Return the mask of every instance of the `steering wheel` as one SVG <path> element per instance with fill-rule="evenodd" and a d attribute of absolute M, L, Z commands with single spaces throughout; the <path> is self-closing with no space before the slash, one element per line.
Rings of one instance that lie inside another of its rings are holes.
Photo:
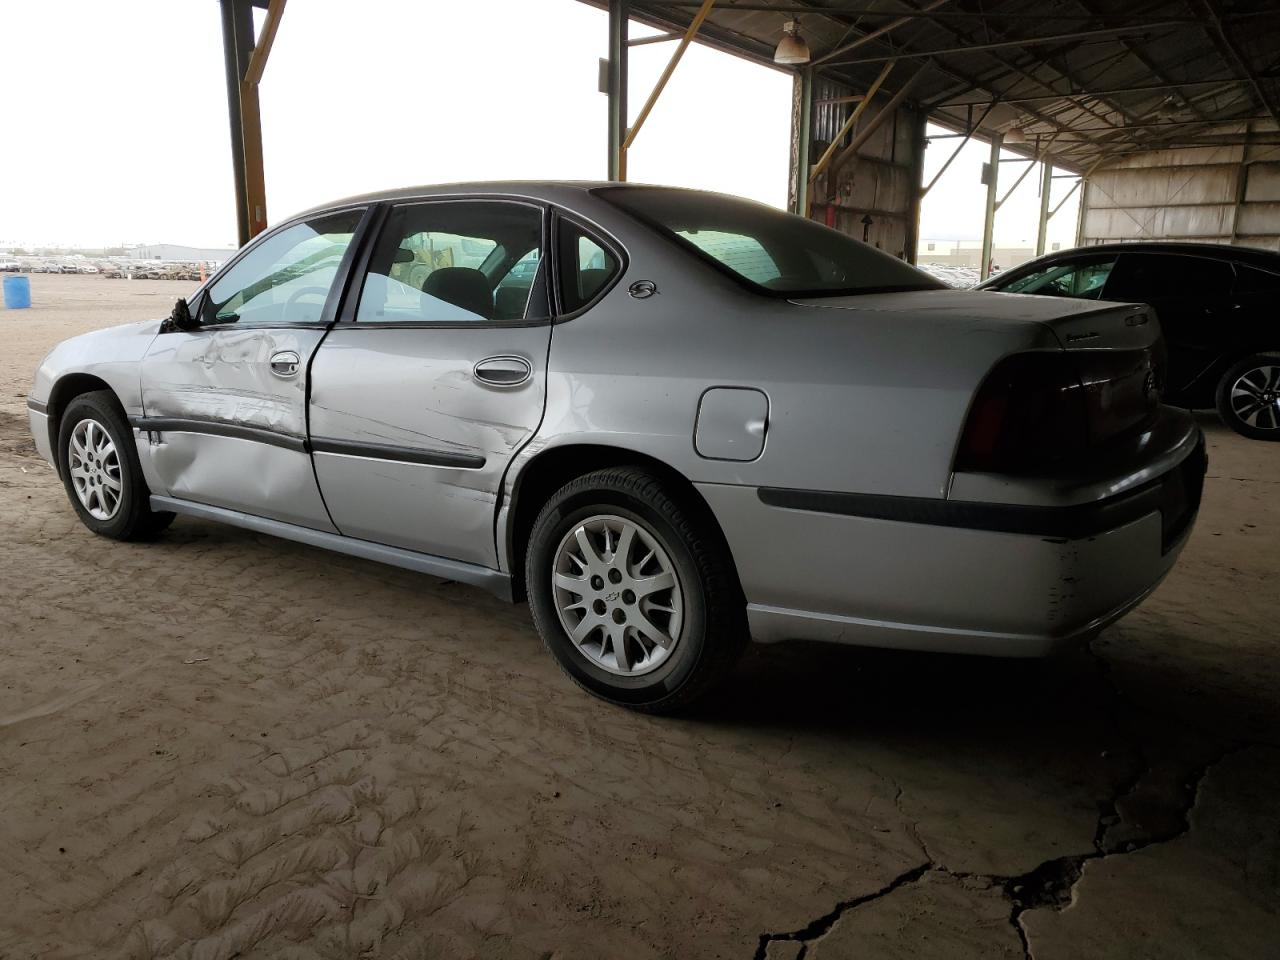
<path fill-rule="evenodd" d="M 290 295 L 285 306 L 285 314 L 287 318 L 297 302 L 304 297 L 313 294 L 318 294 L 321 299 L 320 305 L 322 309 L 328 294 L 328 288 L 320 286 L 309 286 L 297 290 Z"/>

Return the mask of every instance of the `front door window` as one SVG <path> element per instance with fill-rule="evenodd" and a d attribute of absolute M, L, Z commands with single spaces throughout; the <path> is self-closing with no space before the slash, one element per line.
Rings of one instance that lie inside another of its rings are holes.
<path fill-rule="evenodd" d="M 1117 259 L 1113 257 L 1102 259 L 1078 260 L 1045 267 L 1013 280 L 999 288 L 1002 292 L 1067 297 L 1081 299 L 1099 299 Z"/>
<path fill-rule="evenodd" d="M 268 326 L 280 323 L 319 323 L 334 279 L 364 210 L 352 210 L 326 216 L 288 227 L 262 241 L 237 262 L 209 288 L 199 314 L 203 324 L 237 324 L 241 326 Z"/>

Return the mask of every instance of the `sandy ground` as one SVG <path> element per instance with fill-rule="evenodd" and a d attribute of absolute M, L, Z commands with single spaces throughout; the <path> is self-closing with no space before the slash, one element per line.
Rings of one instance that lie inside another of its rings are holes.
<path fill-rule="evenodd" d="M 850 958 L 1280 957 L 1280 586 L 1280 446 L 1245 442 L 1206 419 L 1211 463 L 1201 520 L 1178 568 L 1147 604 L 1078 654 L 1047 662 L 1020 663 L 796 645 L 752 649 L 725 695 L 689 719 L 647 719 L 595 702 L 569 684 L 543 651 L 523 608 L 503 605 L 480 591 L 187 518 L 152 545 L 115 544 L 87 533 L 26 438 L 24 397 L 39 357 L 63 336 L 165 311 L 189 284 L 35 276 L 32 311 L 0 311 L 0 897 L 0 957 L 148 957 Z"/>

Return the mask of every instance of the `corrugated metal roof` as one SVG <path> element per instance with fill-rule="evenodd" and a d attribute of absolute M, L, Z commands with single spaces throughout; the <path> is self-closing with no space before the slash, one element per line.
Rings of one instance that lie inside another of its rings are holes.
<path fill-rule="evenodd" d="M 882 88 L 891 94 L 910 74 L 924 70 L 908 101 L 927 109 L 934 119 L 959 130 L 976 121 L 993 97 L 1000 101 L 981 126 L 984 134 L 1020 128 L 1029 143 L 1013 149 L 1032 154 L 1040 144 L 1058 165 L 1082 171 L 1101 159 L 1168 146 L 1212 144 L 1241 137 L 1239 121 L 1257 120 L 1254 135 L 1280 141 L 1280 4 L 1273 0 L 828 0 L 718 0 L 700 34 L 701 41 L 769 65 L 785 21 L 798 18 L 820 78 L 865 91 L 889 58 L 900 60 Z M 668 30 L 684 30 L 701 4 L 698 0 L 631 0 L 631 17 Z M 1215 123 L 1237 121 L 1235 126 L 1219 132 Z M 608 0 L 586 0 L 605 8 Z"/>

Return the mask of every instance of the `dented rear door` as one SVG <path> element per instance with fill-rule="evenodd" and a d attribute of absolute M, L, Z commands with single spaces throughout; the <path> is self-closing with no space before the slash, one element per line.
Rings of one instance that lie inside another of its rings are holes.
<path fill-rule="evenodd" d="M 543 208 L 528 201 L 480 198 L 405 203 L 389 209 L 377 241 L 370 245 L 342 317 L 319 348 L 313 365 L 310 422 L 315 471 L 334 522 L 344 535 L 495 568 L 494 525 L 499 491 L 510 459 L 535 433 L 543 415 L 551 324 L 543 260 L 545 221 Z"/>

